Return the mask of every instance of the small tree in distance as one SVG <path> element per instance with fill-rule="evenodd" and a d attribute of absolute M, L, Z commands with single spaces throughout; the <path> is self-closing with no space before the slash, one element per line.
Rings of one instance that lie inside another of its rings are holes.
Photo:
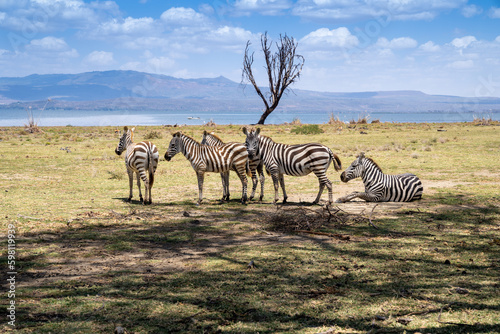
<path fill-rule="evenodd" d="M 263 124 L 268 116 L 276 109 L 283 94 L 287 91 L 289 86 L 299 79 L 304 62 L 304 57 L 295 53 L 298 43 L 292 38 L 280 35 L 280 40 L 276 43 L 277 51 L 273 54 L 271 50 L 273 43 L 268 40 L 267 32 L 261 36 L 261 45 L 265 60 L 265 67 L 267 72 L 269 83 L 269 93 L 264 95 L 255 80 L 252 69 L 254 58 L 254 53 L 249 52 L 250 41 L 247 42 L 244 56 L 242 78 L 242 83 L 251 82 L 257 93 L 261 98 L 265 104 L 265 108 L 257 124 Z"/>

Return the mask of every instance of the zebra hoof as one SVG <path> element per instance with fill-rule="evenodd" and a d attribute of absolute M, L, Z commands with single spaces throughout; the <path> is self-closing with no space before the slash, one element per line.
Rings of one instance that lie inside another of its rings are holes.
<path fill-rule="evenodd" d="M 314 205 L 318 204 L 319 201 L 316 201 L 316 200 L 311 203 Z"/>
<path fill-rule="evenodd" d="M 132 197 L 130 197 L 125 201 L 127 202 L 131 202 Z"/>

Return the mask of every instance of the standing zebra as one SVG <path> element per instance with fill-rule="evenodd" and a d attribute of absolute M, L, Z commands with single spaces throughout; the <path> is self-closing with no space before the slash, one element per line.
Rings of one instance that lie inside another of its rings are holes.
<path fill-rule="evenodd" d="M 139 143 L 133 143 L 133 137 L 135 128 L 130 129 L 125 126 L 124 128 L 124 132 L 115 151 L 116 155 L 121 155 L 122 152 L 126 150 L 125 162 L 129 179 L 129 183 L 130 193 L 127 202 L 130 202 L 133 196 L 133 174 L 136 173 L 137 177 L 137 184 L 139 191 L 140 201 L 144 204 L 151 204 L 152 202 L 151 190 L 154 182 L 154 174 L 158 165 L 159 155 L 158 151 L 155 145 L 148 141 L 144 141 Z M 143 200 L 140 181 L 142 179 L 145 185 L 145 200 Z"/>
<path fill-rule="evenodd" d="M 267 170 L 271 175 L 274 183 L 275 195 L 274 203 L 278 202 L 278 191 L 280 183 L 283 193 L 283 203 L 286 203 L 287 197 L 283 175 L 304 176 L 312 172 L 318 177 L 319 183 L 319 192 L 313 204 L 318 203 L 325 186 L 328 188 L 329 196 L 329 204 L 333 202 L 332 189 L 332 182 L 326 177 L 326 172 L 332 160 L 336 171 L 341 170 L 341 160 L 329 148 L 323 145 L 315 143 L 293 145 L 289 145 L 277 143 L 267 136 L 260 135 L 260 129 L 248 131 L 244 127 L 243 132 L 246 136 L 246 144 L 250 160 L 256 156 L 260 156 Z"/>
<path fill-rule="evenodd" d="M 253 186 L 252 187 L 252 191 L 249 200 L 251 200 L 254 198 L 256 190 L 258 184 L 258 180 L 257 173 L 259 174 L 261 186 L 261 191 L 259 201 L 262 201 L 264 194 L 264 185 L 265 177 L 263 171 L 263 163 L 259 155 L 254 155 L 252 159 L 249 159 L 249 167 L 251 174 Z M 203 138 L 201 143 L 206 145 L 213 146 L 223 145 L 224 143 L 220 138 L 213 133 L 209 133 L 205 130 L 203 134 Z M 228 198 L 229 200 L 229 191 L 228 193 Z"/>
<path fill-rule="evenodd" d="M 365 187 L 365 192 L 356 192 L 340 198 L 336 201 L 340 203 L 349 201 L 357 197 L 369 202 L 383 202 L 387 201 L 396 202 L 406 202 L 414 200 L 421 199 L 423 191 L 422 183 L 416 175 L 408 173 L 397 175 L 388 175 L 384 174 L 379 166 L 370 158 L 365 158 L 364 154 L 362 151 L 349 167 L 342 173 L 340 177 L 343 182 L 347 182 L 357 177 L 361 177 Z"/>
<path fill-rule="evenodd" d="M 198 204 L 201 204 L 203 196 L 203 190 L 204 172 L 211 172 L 224 173 L 229 176 L 229 172 L 232 168 L 238 175 L 242 184 L 242 203 L 246 203 L 247 199 L 247 178 L 246 173 L 249 173 L 248 166 L 248 154 L 245 148 L 242 144 L 234 143 L 230 143 L 217 146 L 212 146 L 202 145 L 190 137 L 177 131 L 173 136 L 165 156 L 166 161 L 170 161 L 173 156 L 180 152 L 190 161 L 193 168 L 197 174 L 198 181 L 199 195 Z M 228 177 L 225 184 L 229 183 Z"/>

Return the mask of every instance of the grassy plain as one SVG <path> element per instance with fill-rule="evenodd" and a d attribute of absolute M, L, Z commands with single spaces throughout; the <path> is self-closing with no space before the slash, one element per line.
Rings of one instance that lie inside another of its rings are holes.
<path fill-rule="evenodd" d="M 142 206 L 138 202 L 126 203 L 128 184 L 123 158 L 113 154 L 119 138 L 113 127 L 46 127 L 42 133 L 27 134 L 22 128 L 0 128 L 0 188 L 2 212 L 2 271 L 7 274 L 7 224 L 15 225 L 16 247 L 16 328 L 18 333 L 112 333 L 117 325 L 132 333 L 500 333 L 500 159 L 500 127 L 496 124 L 481 127 L 470 123 L 438 124 L 402 124 L 382 123 L 362 125 L 321 125 L 322 134 L 302 135 L 291 131 L 301 125 L 263 126 L 262 133 L 284 143 L 321 142 L 340 156 L 344 170 L 362 150 L 388 173 L 413 172 L 424 181 L 424 198 L 419 202 L 378 204 L 359 202 L 334 205 L 327 211 L 323 202 L 315 206 L 308 205 L 317 194 L 318 180 L 312 175 L 300 178 L 285 177 L 290 205 L 272 205 L 273 193 L 271 177 L 266 178 L 264 203 L 239 204 L 241 182 L 231 175 L 232 202 L 219 203 L 222 192 L 219 174 L 206 175 L 203 205 L 195 206 L 198 194 L 195 174 L 187 160 L 180 154 L 168 163 L 162 158 L 175 127 L 136 127 L 136 142 L 148 137 L 158 146 L 161 158 L 153 191 L 153 206 Z M 334 184 L 334 198 L 362 189 L 361 180 L 342 185 L 332 167 L 327 174 Z M 244 141 L 239 125 L 210 127 L 225 141 Z M 200 139 L 204 127 L 182 127 L 181 131 Z M 11 300 L 4 293 L 0 304 L 4 311 Z M 3 317 L 1 331 L 13 330 Z"/>

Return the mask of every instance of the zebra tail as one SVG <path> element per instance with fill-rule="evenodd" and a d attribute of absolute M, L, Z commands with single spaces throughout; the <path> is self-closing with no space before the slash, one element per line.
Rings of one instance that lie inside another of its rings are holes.
<path fill-rule="evenodd" d="M 330 156 L 334 164 L 334 167 L 336 171 L 340 171 L 342 169 L 341 162 L 340 158 L 330 150 L 329 149 Z"/>
<path fill-rule="evenodd" d="M 249 161 L 247 160 L 245 168 L 246 168 L 246 173 L 248 177 L 251 177 L 252 175 L 249 164 Z"/>
<path fill-rule="evenodd" d="M 153 152 L 150 148 L 148 151 L 148 161 L 149 179 L 149 187 L 152 188 L 154 181 L 154 170 L 153 163 L 154 161 Z"/>

